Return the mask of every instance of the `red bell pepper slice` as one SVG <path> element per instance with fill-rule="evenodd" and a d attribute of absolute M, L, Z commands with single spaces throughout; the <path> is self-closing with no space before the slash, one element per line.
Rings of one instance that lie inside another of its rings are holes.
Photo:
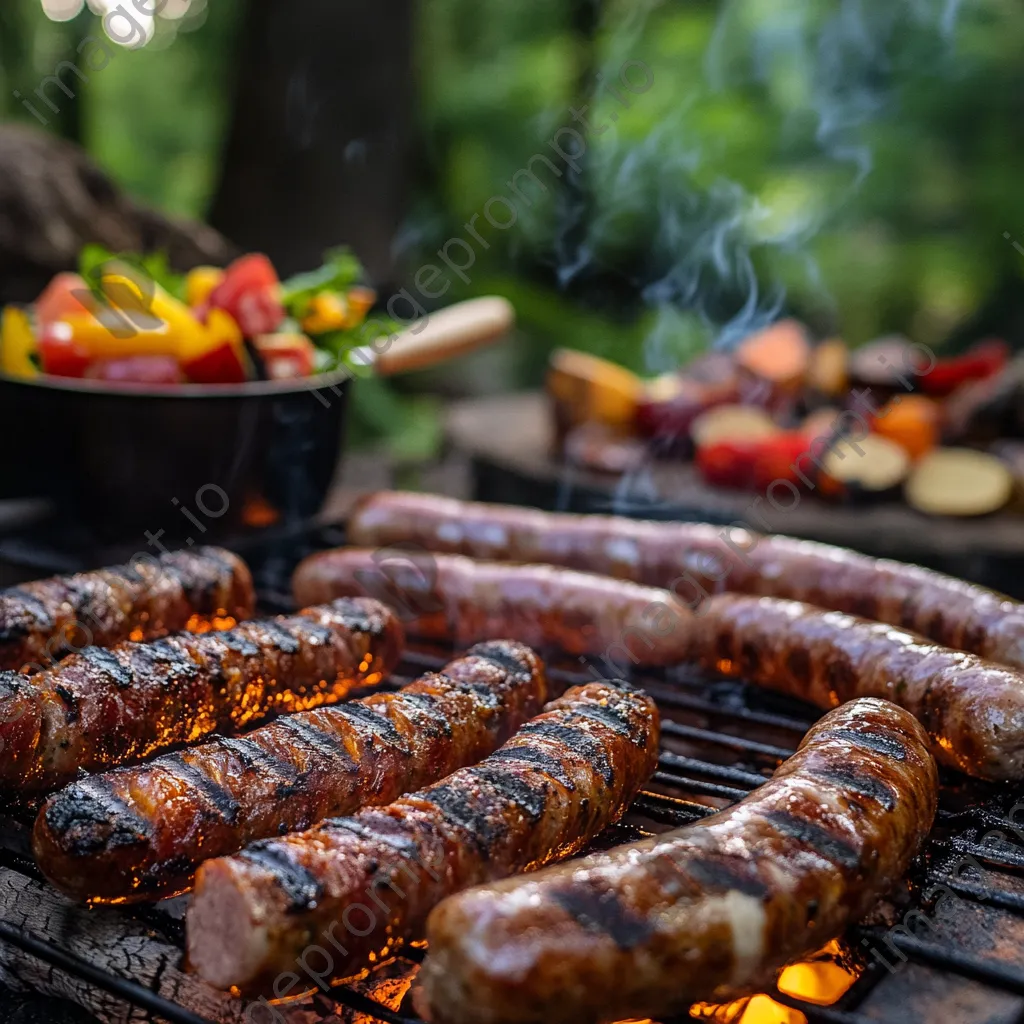
<path fill-rule="evenodd" d="M 226 340 L 223 344 L 183 364 L 182 368 L 191 382 L 201 384 L 227 384 L 242 383 L 249 379 L 249 372 L 239 347 Z"/>
<path fill-rule="evenodd" d="M 987 379 L 1002 371 L 1009 362 L 1010 350 L 1006 342 L 1000 339 L 988 339 L 977 343 L 960 356 L 937 360 L 936 365 L 927 373 L 920 376 L 920 389 L 929 395 L 942 396 L 950 394 L 963 383 L 974 380 Z"/>

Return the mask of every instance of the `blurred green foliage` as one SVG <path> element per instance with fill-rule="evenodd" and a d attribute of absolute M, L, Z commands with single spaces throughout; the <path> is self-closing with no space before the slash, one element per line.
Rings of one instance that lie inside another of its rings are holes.
<path fill-rule="evenodd" d="M 507 232 L 484 226 L 489 248 L 478 247 L 471 279 L 444 299 L 497 290 L 514 299 L 525 327 L 509 386 L 538 380 L 550 347 L 568 343 L 652 372 L 669 368 L 706 345 L 731 339 L 784 310 L 803 316 L 821 335 L 839 332 L 854 344 L 894 331 L 937 345 L 1022 271 L 1020 257 L 1003 234 L 1024 239 L 1024 196 L 1017 177 L 1024 162 L 1024 22 L 1018 0 L 704 0 L 602 0 L 596 26 L 587 26 L 594 0 L 424 0 L 417 17 L 421 175 L 402 260 L 411 272 L 427 261 L 496 195 L 508 196 L 511 176 L 539 152 L 554 158 L 549 142 L 561 126 L 577 127 L 569 108 L 587 103 L 591 123 L 609 128 L 588 138 L 583 172 L 548 182 Z M 99 160 L 137 194 L 175 212 L 200 215 L 213 191 L 230 96 L 228 83 L 245 0 L 196 0 L 198 13 L 142 51 L 119 54 L 81 93 L 79 132 Z M 0 58 L 7 115 L 30 118 L 10 93 L 32 89 L 96 22 L 87 15 L 63 26 L 46 22 L 36 0 L 4 0 L 0 21 Z M 365 433 L 398 430 L 413 450 L 428 433 L 429 402 L 405 417 L 383 389 L 360 404 Z M 630 60 L 650 67 L 654 85 L 622 103 L 609 88 Z"/>
<path fill-rule="evenodd" d="M 96 159 L 134 194 L 172 213 L 201 216 L 216 184 L 223 131 L 230 108 L 233 54 L 244 0 L 193 0 L 192 12 L 178 22 L 158 22 L 157 36 L 143 49 L 131 50 L 108 43 L 112 57 L 102 69 L 92 71 L 76 53 L 86 37 L 103 38 L 98 19 L 86 11 L 70 22 L 56 23 L 47 19 L 38 0 L 4 0 L 0 10 L 0 116 L 34 125 L 39 123 L 13 94 L 15 90 L 32 100 L 33 89 L 64 60 L 76 61 L 90 80 L 85 84 L 66 71 L 64 77 L 77 95 L 72 101 L 51 86 L 48 90 L 62 111 L 55 116 L 36 99 L 35 107 L 52 120 L 50 127 L 78 137 Z M 74 124 L 65 122 L 73 114 Z"/>
<path fill-rule="evenodd" d="M 1002 280 L 1019 280 L 1021 260 L 1003 233 L 1024 236 L 1024 196 L 1016 178 L 1023 161 L 1024 19 L 1016 0 L 918 0 L 914 3 L 766 0 L 678 3 L 608 0 L 594 45 L 594 66 L 613 81 L 626 60 L 644 60 L 656 82 L 625 111 L 605 88 L 573 78 L 581 72 L 580 42 L 567 31 L 569 6 L 524 0 L 512 14 L 501 0 L 436 0 L 424 6 L 426 127 L 438 186 L 425 200 L 423 254 L 453 235 L 534 153 L 543 152 L 557 124 L 571 125 L 572 98 L 590 89 L 598 125 L 617 113 L 615 127 L 588 142 L 588 228 L 572 250 L 563 245 L 573 218 L 549 207 L 521 222 L 482 254 L 479 284 L 520 294 L 524 318 L 546 345 L 573 341 L 639 368 L 665 369 L 704 342 L 734 336 L 784 307 L 804 317 L 822 334 L 840 332 L 855 344 L 896 330 L 937 345 L 983 305 Z M 557 271 L 580 264 L 583 278 L 626 282 L 662 313 L 653 318 L 641 308 L 623 325 L 619 309 L 595 322 L 546 295 Z M 470 13 L 486 32 L 461 34 L 452 29 Z M 546 264 L 539 295 L 528 284 Z"/>

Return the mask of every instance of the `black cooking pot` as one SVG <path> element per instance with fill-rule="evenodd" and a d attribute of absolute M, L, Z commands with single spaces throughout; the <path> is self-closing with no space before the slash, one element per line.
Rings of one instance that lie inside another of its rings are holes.
<path fill-rule="evenodd" d="M 0 377 L 0 436 L 3 440 L 0 480 L 0 497 L 47 497 L 54 501 L 61 516 L 101 541 L 147 540 L 147 533 L 174 541 L 198 543 L 234 533 L 242 526 L 272 521 L 299 522 L 321 509 L 339 461 L 348 391 L 354 383 L 343 371 L 302 380 L 253 382 L 241 385 L 156 387 L 48 377 L 25 380 Z M 450 307 L 392 339 L 384 352 L 368 355 L 380 376 L 428 366 L 476 348 L 505 334 L 514 319 L 511 307 L 502 299 L 480 299 Z"/>
<path fill-rule="evenodd" d="M 171 539 L 199 541 L 238 530 L 244 514 L 300 520 L 314 514 L 323 503 L 339 459 L 349 381 L 338 373 L 302 381 L 262 382 L 228 386 L 184 386 L 171 389 L 52 378 L 33 380 L 0 379 L 0 435 L 5 439 L 0 488 L 2 497 L 42 496 L 53 499 L 65 520 L 72 519 L 103 541 L 162 531 Z"/>

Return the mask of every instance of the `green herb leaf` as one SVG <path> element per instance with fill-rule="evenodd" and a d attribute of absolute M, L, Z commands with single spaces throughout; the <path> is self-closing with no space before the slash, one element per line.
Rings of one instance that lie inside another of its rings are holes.
<path fill-rule="evenodd" d="M 326 251 L 324 265 L 316 270 L 296 275 L 282 283 L 281 299 L 288 314 L 297 319 L 302 319 L 308 311 L 309 305 L 314 296 L 323 291 L 345 292 L 363 278 L 364 270 L 357 257 L 346 246 Z"/>
<path fill-rule="evenodd" d="M 166 252 L 162 251 L 143 255 L 132 253 L 115 253 L 98 244 L 89 244 L 83 247 L 79 257 L 79 272 L 96 298 L 104 302 L 106 298 L 102 290 L 102 280 L 105 268 L 112 263 L 120 263 L 134 270 L 145 278 L 159 285 L 176 298 L 184 301 L 186 294 L 186 276 L 173 271 L 170 267 Z"/>

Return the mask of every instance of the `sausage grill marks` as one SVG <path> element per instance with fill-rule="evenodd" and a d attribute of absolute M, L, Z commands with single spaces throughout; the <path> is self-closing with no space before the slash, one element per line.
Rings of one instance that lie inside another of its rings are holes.
<path fill-rule="evenodd" d="M 428 495 L 384 492 L 365 498 L 348 520 L 350 542 L 373 548 L 407 545 L 492 560 L 556 564 L 674 590 L 681 600 L 695 607 L 709 594 L 725 591 L 793 599 L 910 629 L 948 647 L 969 651 L 1001 663 L 1024 669 L 1024 606 L 991 591 L 920 567 L 872 558 L 829 545 L 702 524 L 640 522 L 623 518 L 546 513 L 516 507 L 463 502 Z"/>
<path fill-rule="evenodd" d="M 631 1018 L 667 1019 L 701 1000 L 725 1002 L 766 988 L 780 967 L 817 949 L 861 917 L 900 879 L 926 836 L 937 810 L 937 772 L 920 725 L 905 711 L 883 701 L 864 698 L 831 712 L 810 731 L 798 752 L 770 780 L 742 802 L 695 825 L 518 879 L 482 886 L 450 898 L 433 911 L 427 924 L 428 956 L 418 978 L 417 1007 L 434 1024 L 594 1024 Z"/>
<path fill-rule="evenodd" d="M 237 731 L 270 713 L 301 710 L 340 700 L 357 686 L 377 684 L 397 661 L 403 642 L 403 630 L 393 611 L 372 599 L 344 599 L 294 615 L 243 623 L 230 630 L 201 634 L 183 633 L 148 643 L 125 642 L 109 650 L 91 646 L 50 670 L 28 678 L 10 672 L 0 676 L 0 782 L 24 796 L 48 791 L 75 779 L 80 770 L 92 771 L 144 758 L 161 749 L 197 741 L 216 731 Z"/>
<path fill-rule="evenodd" d="M 475 562 L 462 556 L 434 555 L 429 558 L 360 550 L 340 550 L 311 556 L 297 570 L 293 584 L 299 600 L 323 600 L 338 594 L 368 592 L 417 611 L 409 626 L 418 634 L 459 643 L 498 633 L 543 647 L 599 656 L 613 674 L 636 664 L 667 665 L 690 662 L 801 698 L 826 711 L 857 696 L 886 698 L 916 714 L 932 738 L 932 752 L 942 764 L 991 781 L 1024 778 L 1024 674 L 1019 670 L 940 646 L 898 628 L 778 598 L 720 594 L 706 601 L 697 615 L 666 591 L 549 566 Z"/>
<path fill-rule="evenodd" d="M 725 594 L 708 601 L 705 615 L 693 618 L 694 639 L 691 659 L 715 670 L 803 699 L 826 710 L 859 697 L 885 698 L 915 714 L 930 737 L 932 754 L 942 764 L 992 782 L 1024 778 L 1024 675 L 1020 671 L 932 643 L 900 629 L 837 612 L 823 612 L 799 602 Z"/>
<path fill-rule="evenodd" d="M 479 645 L 438 673 L 427 674 L 398 693 L 376 694 L 358 701 L 287 716 L 238 738 L 219 740 L 139 766 L 119 769 L 78 782 L 50 798 L 38 818 L 34 835 L 35 856 L 44 873 L 64 892 L 81 899 L 130 901 L 168 895 L 187 889 L 197 866 L 205 859 L 233 853 L 251 841 L 307 828 L 327 817 L 353 813 L 362 806 L 384 804 L 488 755 L 542 708 L 546 697 L 545 672 L 539 657 L 519 643 L 496 641 Z"/>
<path fill-rule="evenodd" d="M 136 560 L 128 565 L 25 583 L 0 592 L 0 669 L 45 668 L 70 650 L 80 650 L 88 645 L 111 646 L 122 641 L 153 638 L 193 626 L 199 628 L 220 617 L 242 621 L 254 613 L 255 597 L 251 575 L 243 560 L 222 548 L 204 547 L 192 552 L 170 552 L 154 558 Z"/>
<path fill-rule="evenodd" d="M 620 660 L 664 667 L 685 660 L 689 644 L 688 628 L 679 628 L 691 619 L 690 612 L 665 591 L 606 577 L 542 565 L 516 565 L 480 562 L 462 556 L 438 555 L 424 559 L 399 552 L 341 549 L 312 555 L 299 566 L 293 578 L 293 591 L 299 604 L 315 603 L 350 594 L 377 597 L 398 609 L 410 633 L 463 646 L 494 635 L 511 636 L 534 647 L 558 650 L 575 655 L 605 656 L 609 651 Z"/>
<path fill-rule="evenodd" d="M 624 684 L 594 683 L 571 689 L 487 759 L 386 807 L 328 821 L 310 832 L 255 844 L 236 856 L 207 862 L 200 868 L 188 923 L 189 960 L 205 979 L 220 987 L 237 986 L 244 991 L 269 989 L 280 972 L 295 971 L 298 959 L 312 943 L 331 951 L 333 977 L 354 976 L 400 947 L 405 940 L 420 938 L 429 910 L 447 895 L 474 884 L 535 868 L 578 851 L 623 812 L 657 765 L 659 716 L 651 699 Z"/>

